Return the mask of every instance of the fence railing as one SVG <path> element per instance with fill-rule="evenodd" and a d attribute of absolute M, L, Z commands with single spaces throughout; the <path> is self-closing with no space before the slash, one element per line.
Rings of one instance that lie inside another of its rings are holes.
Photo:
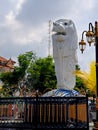
<path fill-rule="evenodd" d="M 28 128 L 62 128 L 69 129 L 67 128 L 78 129 L 82 128 L 86 129 L 89 129 L 88 123 L 89 125 L 88 116 L 88 98 L 86 97 L 18 97 L 14 97 L 12 98 L 0 98 L 0 129 L 1 127 L 14 128 L 21 128 L 19 127 Z"/>

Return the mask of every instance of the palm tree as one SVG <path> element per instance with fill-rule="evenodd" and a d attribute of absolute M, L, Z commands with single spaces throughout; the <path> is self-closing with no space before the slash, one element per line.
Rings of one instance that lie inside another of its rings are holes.
<path fill-rule="evenodd" d="M 88 72 L 84 71 L 78 70 L 75 71 L 75 75 L 78 77 L 80 77 L 84 85 L 85 87 L 86 85 L 86 90 L 91 92 L 93 94 L 97 93 L 96 92 L 96 75 L 95 71 L 96 73 L 95 61 L 92 61 L 89 65 L 89 71 Z"/>

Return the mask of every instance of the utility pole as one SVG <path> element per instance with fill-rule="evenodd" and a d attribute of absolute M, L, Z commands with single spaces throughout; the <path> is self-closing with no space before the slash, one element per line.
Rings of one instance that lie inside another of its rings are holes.
<path fill-rule="evenodd" d="M 49 34 L 48 39 L 48 56 L 50 56 L 51 51 L 50 53 L 51 45 L 51 20 L 49 20 L 49 29 L 48 36 Z"/>

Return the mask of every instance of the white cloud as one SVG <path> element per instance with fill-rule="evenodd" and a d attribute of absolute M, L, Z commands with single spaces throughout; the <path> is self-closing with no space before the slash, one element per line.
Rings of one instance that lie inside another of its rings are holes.
<path fill-rule="evenodd" d="M 16 9 L 17 12 L 18 12 L 22 9 L 22 5 L 25 3 L 25 0 L 17 0 Z M 17 14 L 19 13 L 15 13 Z"/>

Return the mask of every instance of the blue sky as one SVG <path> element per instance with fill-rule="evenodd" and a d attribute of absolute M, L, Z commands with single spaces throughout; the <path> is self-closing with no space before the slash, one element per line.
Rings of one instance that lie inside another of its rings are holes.
<path fill-rule="evenodd" d="M 98 6 L 98 0 L 87 0 L 89 1 L 81 0 L 52 0 L 0 0 L 0 56 L 2 56 L 6 58 L 10 58 L 10 57 L 16 61 L 19 54 L 22 54 L 29 51 L 34 51 L 38 57 L 44 57 L 48 56 L 48 48 L 49 42 L 48 44 L 49 36 L 49 20 L 54 21 L 63 18 L 68 19 L 72 19 L 75 23 L 78 35 L 78 39 L 80 42 L 81 38 L 81 35 L 84 30 L 88 30 L 88 25 L 91 21 L 94 26 L 94 22 L 98 20 L 98 9 L 97 4 Z M 78 47 L 77 53 L 78 57 L 78 65 L 79 63 L 81 69 L 87 71 L 89 66 L 89 63 L 94 60 L 95 60 L 95 47 L 92 45 L 91 49 L 87 44 L 85 52 L 82 55 Z M 51 43 L 51 56 L 52 54 L 52 41 Z M 52 29 L 52 24 L 51 27 Z"/>

